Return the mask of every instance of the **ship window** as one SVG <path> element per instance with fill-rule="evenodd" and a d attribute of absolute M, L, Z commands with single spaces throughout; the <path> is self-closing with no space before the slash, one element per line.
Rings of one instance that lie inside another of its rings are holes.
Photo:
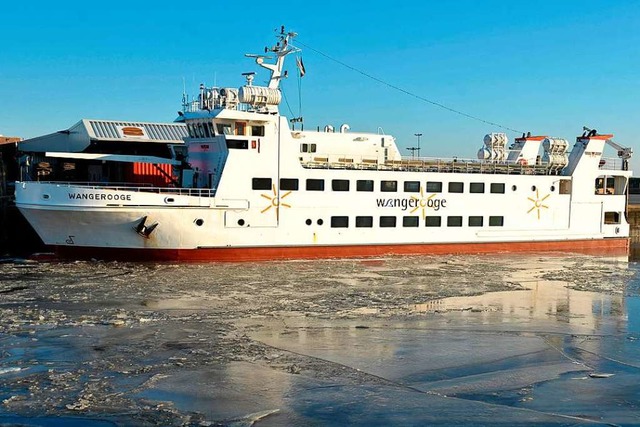
<path fill-rule="evenodd" d="M 226 142 L 227 148 L 232 149 L 248 149 L 248 141 L 246 140 L 239 140 L 227 139 Z"/>
<path fill-rule="evenodd" d="M 571 192 L 571 181 L 567 179 L 564 179 L 559 181 L 559 194 L 570 194 Z"/>
<path fill-rule="evenodd" d="M 230 124 L 217 123 L 217 133 L 220 134 L 227 135 L 231 135 L 233 134 L 232 129 Z"/>
<path fill-rule="evenodd" d="M 212 137 L 214 137 L 216 136 L 215 129 L 212 122 L 207 122 L 206 125 L 207 126 Z"/>
<path fill-rule="evenodd" d="M 236 122 L 235 127 L 235 134 L 240 136 L 244 136 L 245 134 L 246 127 L 246 123 L 244 122 Z"/>
<path fill-rule="evenodd" d="M 404 191 L 407 192 L 420 192 L 420 182 L 418 181 L 405 181 L 404 184 Z"/>
<path fill-rule="evenodd" d="M 464 184 L 461 182 L 449 182 L 448 187 L 448 192 L 451 193 L 463 193 L 464 191 Z"/>
<path fill-rule="evenodd" d="M 620 224 L 620 220 L 621 216 L 619 212 L 605 212 L 604 220 L 604 224 Z"/>
<path fill-rule="evenodd" d="M 450 227 L 461 227 L 462 225 L 462 216 L 448 216 L 447 219 L 447 226 Z"/>
<path fill-rule="evenodd" d="M 348 226 L 348 216 L 332 216 L 331 219 L 331 227 L 334 228 L 347 228 Z"/>
<path fill-rule="evenodd" d="M 265 127 L 263 126 L 251 126 L 251 136 L 264 136 L 265 134 Z"/>
<path fill-rule="evenodd" d="M 440 227 L 441 225 L 441 217 L 439 216 L 429 216 L 425 218 L 425 223 L 426 227 Z"/>
<path fill-rule="evenodd" d="M 252 178 L 252 189 L 255 190 L 271 190 L 272 188 L 272 179 L 270 178 Z"/>
<path fill-rule="evenodd" d="M 311 191 L 324 191 L 324 180 L 322 179 L 307 179 L 306 182 L 306 190 Z"/>
<path fill-rule="evenodd" d="M 335 191 L 349 191 L 349 180 L 335 179 L 333 180 L 332 181 L 332 190 Z"/>
<path fill-rule="evenodd" d="M 468 221 L 468 225 L 471 227 L 481 227 L 483 224 L 483 217 L 481 216 L 469 216 Z"/>
<path fill-rule="evenodd" d="M 280 189 L 283 190 L 290 190 L 297 191 L 299 187 L 299 179 L 281 178 L 280 181 Z"/>
<path fill-rule="evenodd" d="M 209 138 L 213 136 L 210 132 L 210 127 L 209 129 L 208 123 L 204 123 L 203 126 L 203 131 L 204 137 Z"/>
<path fill-rule="evenodd" d="M 357 191 L 363 191 L 370 192 L 374 191 L 374 187 L 373 180 L 357 180 Z"/>
<path fill-rule="evenodd" d="M 397 190 L 397 181 L 390 181 L 382 180 L 380 186 L 380 191 L 385 192 L 396 192 Z"/>
<path fill-rule="evenodd" d="M 403 227 L 418 227 L 419 225 L 419 217 L 417 216 L 404 216 L 403 219 Z"/>
<path fill-rule="evenodd" d="M 484 187 L 485 187 L 484 183 L 470 183 L 470 193 L 484 193 Z"/>
<path fill-rule="evenodd" d="M 304 152 L 315 153 L 317 149 L 317 145 L 315 143 L 311 144 L 304 143 L 302 144 L 301 145 L 301 152 Z"/>
<path fill-rule="evenodd" d="M 426 186 L 426 192 L 429 193 L 438 193 L 442 192 L 442 182 L 437 182 L 427 181 Z"/>
<path fill-rule="evenodd" d="M 380 227 L 386 228 L 387 227 L 396 227 L 396 217 L 394 216 L 381 216 L 380 219 L 379 223 Z"/>
<path fill-rule="evenodd" d="M 504 221 L 504 217 L 502 216 L 490 216 L 489 219 L 489 226 L 503 226 Z"/>
<path fill-rule="evenodd" d="M 369 228 L 373 226 L 373 217 L 371 216 L 357 216 L 356 218 L 356 222 L 355 226 L 359 228 L 365 227 Z"/>
<path fill-rule="evenodd" d="M 490 192 L 493 193 L 497 193 L 504 194 L 505 192 L 505 184 L 503 183 L 491 183 L 490 186 Z"/>

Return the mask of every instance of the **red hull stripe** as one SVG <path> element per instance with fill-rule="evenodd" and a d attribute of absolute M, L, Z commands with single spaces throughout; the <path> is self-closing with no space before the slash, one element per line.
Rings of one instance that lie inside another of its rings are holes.
<path fill-rule="evenodd" d="M 301 259 L 350 258 L 396 255 L 420 255 L 471 254 L 504 253 L 559 252 L 617 256 L 629 255 L 629 238 L 602 239 L 553 241 L 482 243 L 412 244 L 400 245 L 364 245 L 277 247 L 211 248 L 189 249 L 138 249 L 60 246 L 54 248 L 57 255 L 62 258 L 134 261 L 214 261 L 235 262 Z"/>

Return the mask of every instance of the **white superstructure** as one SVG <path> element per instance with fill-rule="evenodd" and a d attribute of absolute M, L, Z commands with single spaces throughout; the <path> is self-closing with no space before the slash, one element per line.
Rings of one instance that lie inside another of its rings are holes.
<path fill-rule="evenodd" d="M 311 257 L 368 256 L 388 254 L 566 250 L 621 253 L 628 250 L 629 225 L 626 220 L 626 189 L 631 172 L 626 167 L 631 151 L 615 144 L 611 136 L 588 130 L 572 145 L 560 138 L 524 135 L 509 146 L 506 134 L 487 134 L 477 160 L 402 157 L 393 137 L 384 134 L 351 132 L 348 125 L 321 131 L 291 130 L 288 119 L 278 113 L 280 79 L 287 75 L 283 70 L 285 56 L 298 50 L 291 43 L 295 34 L 282 31 L 277 45 L 269 50 L 276 58 L 272 65 L 264 56 L 253 55 L 257 63 L 272 73 L 267 87 L 253 86 L 253 73 L 246 73 L 246 85 L 238 89 L 201 87 L 197 110 L 182 113 L 189 135 L 185 140 L 188 157 L 172 162 L 178 187 L 157 187 L 53 181 L 24 181 L 16 183 L 16 204 L 47 245 L 51 245 L 64 256 L 133 259 L 246 260 Z M 603 159 L 603 151 L 608 143 L 618 149 L 619 159 Z M 100 161 L 146 161 L 141 157 L 120 155 Z M 73 157 L 95 160 L 88 155 Z"/>

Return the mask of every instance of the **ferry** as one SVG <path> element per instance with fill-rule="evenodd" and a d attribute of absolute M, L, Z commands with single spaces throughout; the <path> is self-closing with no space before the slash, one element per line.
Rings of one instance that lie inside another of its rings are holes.
<path fill-rule="evenodd" d="M 267 86 L 254 85 L 255 73 L 244 73 L 246 81 L 241 87 L 201 87 L 194 108 L 184 108 L 178 120 L 186 127 L 183 156 L 161 161 L 171 178 L 163 184 L 64 181 L 27 174 L 15 185 L 16 205 L 47 246 L 63 257 L 127 260 L 236 261 L 357 257 L 417 254 L 458 254 L 512 252 L 576 252 L 619 255 L 629 253 L 629 225 L 626 218 L 628 184 L 631 174 L 627 165 L 633 151 L 614 142 L 612 135 L 585 128 L 572 147 L 565 138 L 525 134 L 509 143 L 506 133 L 488 132 L 475 159 L 402 156 L 394 138 L 381 132 L 354 132 L 346 125 L 313 130 L 296 130 L 278 109 L 282 96 L 279 85 L 286 76 L 285 58 L 301 50 L 294 45 L 295 33 L 281 30 L 276 45 L 265 50 L 265 55 L 248 55 L 270 74 Z M 156 158 L 126 154 L 91 157 L 106 162 L 158 162 Z M 129 138 L 144 137 L 144 126 L 133 124 L 117 128 Z M 605 146 L 612 146 L 618 158 L 604 158 Z"/>

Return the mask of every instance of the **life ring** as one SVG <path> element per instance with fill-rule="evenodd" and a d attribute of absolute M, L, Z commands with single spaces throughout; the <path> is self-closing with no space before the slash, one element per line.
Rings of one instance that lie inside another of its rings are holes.
<path fill-rule="evenodd" d="M 525 159 L 519 159 L 518 162 L 518 164 L 522 166 L 526 166 L 528 165 L 528 161 Z"/>

